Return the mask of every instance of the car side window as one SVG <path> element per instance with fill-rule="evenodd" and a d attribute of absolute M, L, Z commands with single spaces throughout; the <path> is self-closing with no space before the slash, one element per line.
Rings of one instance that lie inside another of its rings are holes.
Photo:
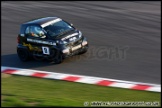
<path fill-rule="evenodd" d="M 41 28 L 38 26 L 28 26 L 25 31 L 25 33 L 26 35 L 35 37 L 39 37 L 44 38 L 45 37 L 45 35 L 42 29 L 43 28 Z M 43 37 L 43 36 L 44 36 L 44 37 Z"/>
<path fill-rule="evenodd" d="M 29 35 L 30 31 L 29 33 L 29 26 L 28 26 L 25 31 L 25 34 L 28 35 Z"/>

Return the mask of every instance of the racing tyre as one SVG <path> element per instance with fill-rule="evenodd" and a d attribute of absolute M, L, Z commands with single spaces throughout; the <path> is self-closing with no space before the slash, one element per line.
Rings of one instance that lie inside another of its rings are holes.
<path fill-rule="evenodd" d="M 61 52 L 55 49 L 53 49 L 52 51 L 51 49 L 51 54 L 48 58 L 47 60 L 51 62 L 54 62 L 55 64 L 59 64 L 63 62 L 63 57 Z"/>
<path fill-rule="evenodd" d="M 57 64 L 59 64 L 63 62 L 63 58 L 62 53 L 61 53 L 58 51 L 57 50 L 57 54 L 55 58 L 54 57 L 54 62 Z"/>
<path fill-rule="evenodd" d="M 17 49 L 17 53 L 19 58 L 20 58 L 20 60 L 24 62 L 29 60 L 29 54 L 27 50 L 23 49 Z"/>

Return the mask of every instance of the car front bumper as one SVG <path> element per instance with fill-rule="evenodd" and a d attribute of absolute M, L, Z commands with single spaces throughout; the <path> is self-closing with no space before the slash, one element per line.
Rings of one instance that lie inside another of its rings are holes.
<path fill-rule="evenodd" d="M 88 48 L 88 42 L 86 40 L 82 40 L 84 41 L 80 44 L 76 46 L 67 48 L 63 50 L 62 51 L 63 55 L 65 58 L 69 56 L 75 55 L 87 50 Z"/>

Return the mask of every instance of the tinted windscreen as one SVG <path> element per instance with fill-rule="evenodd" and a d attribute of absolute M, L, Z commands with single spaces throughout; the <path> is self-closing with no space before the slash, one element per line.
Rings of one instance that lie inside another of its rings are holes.
<path fill-rule="evenodd" d="M 58 22 L 56 22 L 45 27 L 44 26 L 44 30 L 48 33 L 47 34 L 52 37 L 58 36 L 65 33 L 74 29 L 72 26 L 62 20 Z"/>

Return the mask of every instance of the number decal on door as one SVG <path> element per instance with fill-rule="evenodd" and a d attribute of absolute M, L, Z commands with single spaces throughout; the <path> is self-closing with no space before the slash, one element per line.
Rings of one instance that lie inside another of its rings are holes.
<path fill-rule="evenodd" d="M 44 54 L 50 55 L 49 47 L 42 47 L 43 53 Z"/>

